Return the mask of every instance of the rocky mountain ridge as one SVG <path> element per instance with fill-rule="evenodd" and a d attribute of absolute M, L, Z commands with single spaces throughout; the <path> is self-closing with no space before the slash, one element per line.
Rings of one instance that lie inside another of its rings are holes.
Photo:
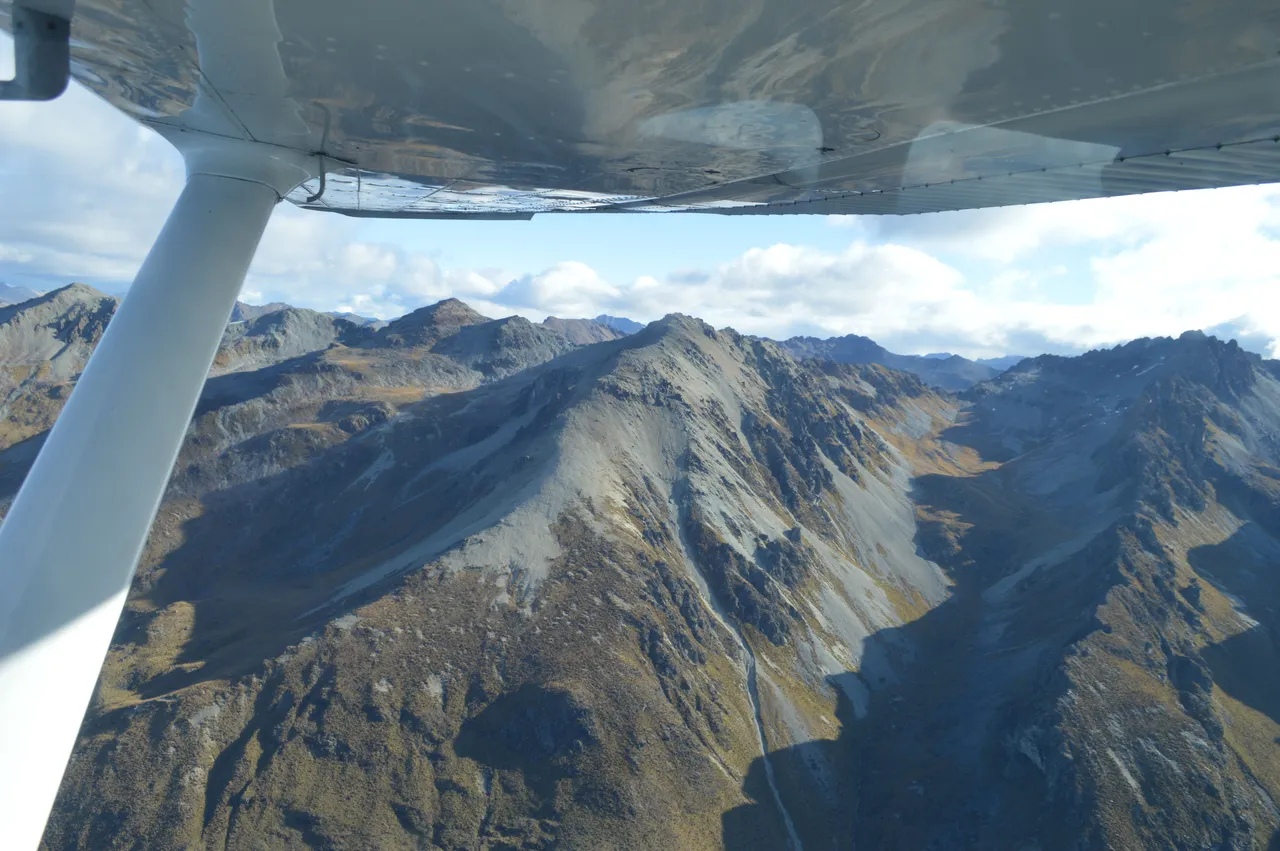
<path fill-rule="evenodd" d="M 228 332 L 163 505 L 47 834 L 47 847 L 203 847 L 907 849 L 1275 848 L 1280 824 L 1280 657 L 1280 367 L 1195 332 L 1066 358 L 1034 357 L 956 397 L 894 368 L 792 357 L 782 346 L 674 315 L 621 338 L 576 346 L 565 326 L 485 319 L 459 302 L 444 302 L 375 330 L 312 312 L 275 311 Z M 106 304 L 81 291 L 37 317 L 0 313 L 0 354 L 36 362 L 10 365 L 4 422 L 63 393 L 102 326 Z M 0 445 L 0 506 L 12 493 L 39 440 L 39 419 L 27 417 L 22 438 Z"/>
<path fill-rule="evenodd" d="M 817 357 L 849 363 L 876 363 L 916 374 L 935 387 L 956 392 L 963 390 L 980 381 L 987 380 L 1019 362 L 1022 357 L 1010 356 L 972 361 L 954 354 L 902 355 L 892 353 L 865 337 L 849 335 L 826 339 L 795 337 L 779 342 L 785 349 L 798 358 Z M 603 314 L 593 319 L 568 319 L 552 316 L 538 324 L 577 345 L 601 342 L 638 332 L 644 325 L 628 318 Z M 272 314 L 300 310 L 282 301 L 254 306 L 237 301 L 231 315 L 231 330 L 241 323 L 254 323 Z M 329 312 L 322 315 L 376 331 L 407 317 L 400 317 L 390 323 L 351 313 Z M 39 296 L 35 291 L 9 287 L 13 294 L 7 301 L 4 292 L 0 292 L 0 307 Z"/>

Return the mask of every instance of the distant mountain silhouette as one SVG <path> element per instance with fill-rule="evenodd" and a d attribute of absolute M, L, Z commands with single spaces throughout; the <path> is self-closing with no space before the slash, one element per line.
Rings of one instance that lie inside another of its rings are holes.
<path fill-rule="evenodd" d="M 595 317 L 593 321 L 607 326 L 625 334 L 630 334 L 638 332 L 645 326 L 641 323 L 635 321 L 628 318 L 611 316 L 606 314 L 602 314 Z"/>
<path fill-rule="evenodd" d="M 43 294 L 42 292 L 21 286 L 16 286 L 0 283 L 0 306 L 15 304 L 23 302 L 37 297 Z"/>
<path fill-rule="evenodd" d="M 798 358 L 823 358 L 844 363 L 874 363 L 913 373 L 932 386 L 951 391 L 960 391 L 998 375 L 1002 370 L 993 364 L 972 361 L 957 355 L 942 353 L 923 355 L 903 355 L 892 353 L 869 338 L 853 334 L 844 336 L 822 339 L 811 337 L 794 337 L 780 342 L 781 346 Z"/>

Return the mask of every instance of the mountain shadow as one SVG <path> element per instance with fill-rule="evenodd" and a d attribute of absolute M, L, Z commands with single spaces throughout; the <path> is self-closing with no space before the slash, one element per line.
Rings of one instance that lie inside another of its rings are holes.
<path fill-rule="evenodd" d="M 826 679 L 839 698 L 838 738 L 774 749 L 766 757 L 805 851 L 844 851 L 855 848 L 945 851 L 981 847 L 1075 851 L 1121 847 L 1280 849 L 1274 806 L 1264 788 L 1273 786 L 1280 749 L 1280 667 L 1275 616 L 1280 609 L 1280 546 L 1261 524 L 1247 523 L 1221 544 L 1192 547 L 1181 569 L 1143 513 L 1112 515 L 1109 525 L 1072 517 L 1060 505 L 1017 489 L 1016 470 L 1002 467 L 970 476 L 921 475 L 913 483 L 913 498 L 921 509 L 917 540 L 921 553 L 943 565 L 954 584 L 949 599 L 910 622 L 875 633 L 864 641 L 863 656 L 890 662 Z M 764 843 L 750 825 L 767 816 L 782 818 L 772 797 L 758 791 L 767 772 L 763 757 L 752 766 L 744 792 L 754 801 L 723 816 L 723 845 L 732 851 L 784 847 Z M 1205 645 L 1208 625 L 1241 622 L 1222 609 L 1224 600 L 1247 617 L 1244 630 Z M 812 795 L 814 766 L 827 766 L 823 795 Z M 950 434 L 983 447 L 982 435 L 958 426 Z M 1159 534 L 1179 535 L 1176 524 Z"/>
<path fill-rule="evenodd" d="M 1213 683 L 1232 698 L 1265 715 L 1276 725 L 1280 725 L 1280 562 L 1280 547 L 1259 522 L 1248 522 L 1220 544 L 1196 547 L 1188 552 L 1188 561 L 1201 577 L 1226 592 L 1252 626 L 1204 648 L 1201 654 L 1210 671 Z M 1204 611 L 1202 588 L 1192 585 L 1182 592 L 1188 603 L 1199 611 Z M 1280 759 L 1280 741 L 1276 741 L 1275 759 Z"/>
<path fill-rule="evenodd" d="M 999 469 L 971 477 L 928 475 L 916 478 L 912 496 L 925 511 L 916 536 L 919 552 L 943 565 L 953 583 L 951 597 L 913 621 L 876 632 L 865 640 L 862 657 L 882 659 L 874 674 L 850 672 L 827 678 L 839 698 L 837 739 L 810 742 L 772 751 L 768 756 L 805 851 L 844 851 L 855 848 L 916 850 L 1014 846 L 1037 837 L 1045 850 L 1091 839 L 1083 826 L 1057 843 L 1043 825 L 1081 823 L 1080 800 L 1046 754 L 1050 707 L 1070 686 L 1061 671 L 1072 644 L 1098 625 L 1091 617 L 1027 617 L 1039 599 L 1053 597 L 1074 614 L 1095 608 L 1114 577 L 1114 548 L 1109 535 L 1067 557 L 1071 567 L 1029 577 L 1010 594 L 1018 603 L 991 603 L 989 590 L 1035 552 L 1067 540 L 1071 531 L 1051 522 L 1046 508 L 1007 492 Z M 776 808 L 771 798 L 755 796 L 756 804 L 727 812 L 723 822 L 724 844 L 731 851 L 764 848 L 747 826 L 751 809 Z M 792 779 L 813 772 L 815 764 L 829 767 L 823 800 L 804 799 Z M 763 759 L 756 760 L 747 782 L 764 773 Z M 867 695 L 859 706 L 852 696 Z"/>

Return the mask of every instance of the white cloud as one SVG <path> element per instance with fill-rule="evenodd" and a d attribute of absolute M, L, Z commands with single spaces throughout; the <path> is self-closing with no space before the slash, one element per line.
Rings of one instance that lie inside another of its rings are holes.
<path fill-rule="evenodd" d="M 493 294 L 496 299 L 511 306 L 568 317 L 588 315 L 600 304 L 620 304 L 621 291 L 605 282 L 594 269 L 580 262 L 568 261 L 558 263 L 538 274 L 526 275 L 512 281 L 499 291 Z"/>
<path fill-rule="evenodd" d="M 324 310 L 342 310 L 387 319 L 450 296 L 472 299 L 483 298 L 496 292 L 501 285 L 480 270 L 444 269 L 426 254 L 394 244 L 364 239 L 361 222 L 336 215 L 304 211 L 282 203 L 273 216 L 246 281 L 246 291 L 262 294 L 263 298 Z"/>
<path fill-rule="evenodd" d="M 1207 228 L 1250 227 L 1258 223 L 1275 228 L 1280 221 L 1280 186 L 1263 185 L 1190 192 L 1177 192 L 900 217 L 887 217 L 876 221 L 871 230 L 879 239 L 908 242 L 931 250 L 946 251 L 1001 263 L 1013 262 L 1045 249 L 1063 247 L 1087 247 L 1103 241 L 1114 247 L 1130 247 L 1173 232 Z M 844 226 L 868 226 L 863 218 Z"/>
<path fill-rule="evenodd" d="M 597 281 L 579 304 L 579 316 L 611 311 L 649 320 L 675 309 L 747 332 L 772 335 L 860 333 L 898 351 L 950 350 L 973 356 L 1048 351 L 1076 351 L 1144 336 L 1175 335 L 1197 327 L 1235 336 L 1254 351 L 1280 352 L 1280 187 L 1249 187 L 1161 197 L 1165 209 L 1155 216 L 1153 198 L 1119 199 L 1091 204 L 1092 213 L 1078 204 L 1020 208 L 1003 213 L 1003 220 L 985 216 L 997 234 L 1016 234 L 1021 246 L 1069 242 L 1083 259 L 1084 278 L 1072 282 L 1083 297 L 1064 303 L 1048 297 L 1044 282 L 1053 281 L 1058 292 L 1069 272 L 1061 263 L 1037 264 L 1023 248 L 1011 253 L 1024 263 L 976 281 L 926 251 L 942 232 L 935 223 L 922 239 L 903 229 L 897 234 L 917 244 L 872 243 L 859 237 L 840 253 L 787 244 L 753 249 L 713 268 L 638 279 L 615 289 L 600 284 L 587 269 L 576 269 L 578 278 Z M 529 287 L 512 283 L 516 303 L 553 310 L 553 299 L 528 299 Z M 978 247 L 972 250 L 993 256 L 994 250 Z"/>
<path fill-rule="evenodd" d="M 54 105 L 42 103 L 0 103 L 0 198 L 0 278 L 14 270 L 55 285 L 75 278 L 114 282 L 130 280 L 181 188 L 181 161 L 169 145 L 79 86 L 74 86 Z M 0 60 L 12 56 L 11 41 L 0 37 Z"/>

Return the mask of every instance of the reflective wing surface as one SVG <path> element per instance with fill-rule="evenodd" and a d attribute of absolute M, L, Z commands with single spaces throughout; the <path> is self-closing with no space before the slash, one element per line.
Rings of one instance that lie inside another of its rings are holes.
<path fill-rule="evenodd" d="M 79 0 L 72 28 L 74 77 L 162 134 L 205 133 L 266 142 L 324 156 L 325 185 L 312 180 L 289 197 L 302 206 L 360 215 L 414 217 L 522 217 L 545 212 L 690 210 L 724 214 L 821 213 L 900 214 L 1280 180 L 1280 5 L 1256 0 L 1082 0 L 854 0 L 345 0 Z"/>

